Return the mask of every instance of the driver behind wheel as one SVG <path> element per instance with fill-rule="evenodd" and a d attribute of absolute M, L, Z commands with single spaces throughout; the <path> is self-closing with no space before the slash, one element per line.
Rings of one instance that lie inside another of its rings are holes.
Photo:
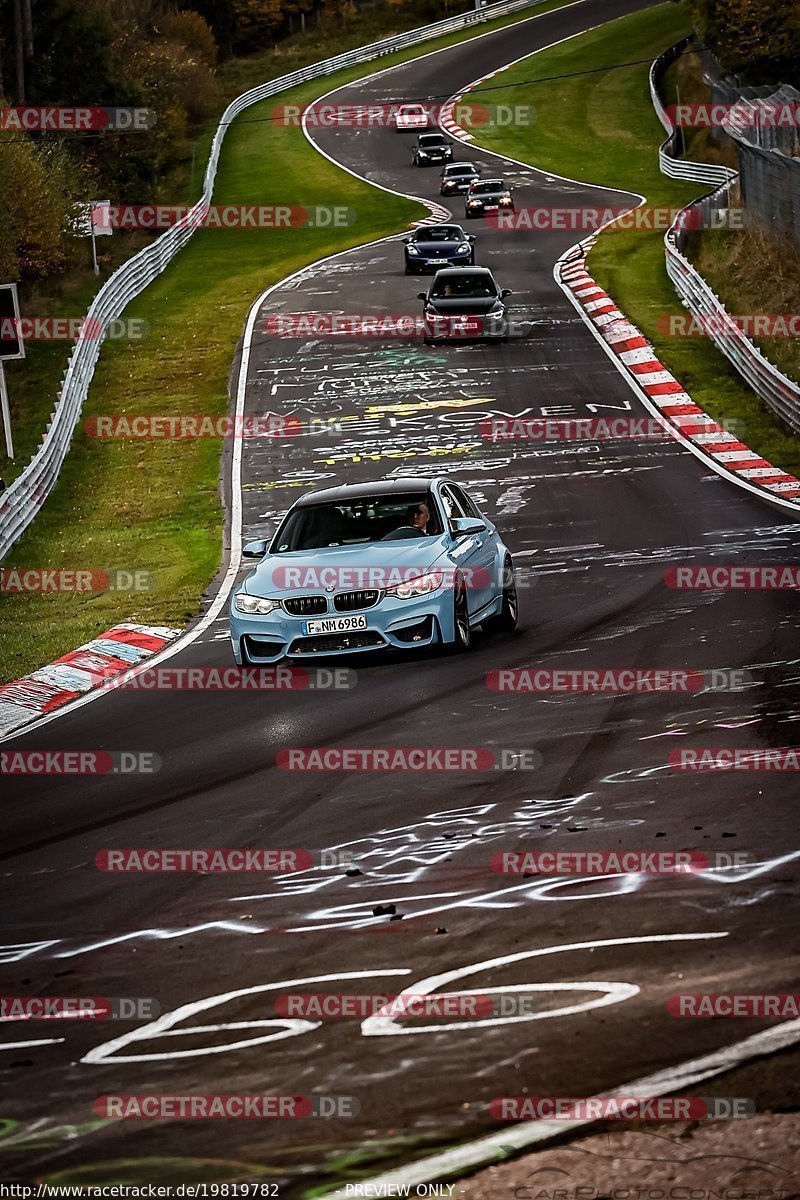
<path fill-rule="evenodd" d="M 408 522 L 411 527 L 419 530 L 422 534 L 427 535 L 428 531 L 428 525 L 431 519 L 430 510 L 428 504 L 423 501 L 418 504 L 410 506 L 407 513 Z"/>

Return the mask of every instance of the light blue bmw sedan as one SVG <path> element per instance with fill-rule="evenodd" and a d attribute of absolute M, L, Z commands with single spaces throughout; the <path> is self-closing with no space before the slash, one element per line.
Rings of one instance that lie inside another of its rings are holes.
<path fill-rule="evenodd" d="M 288 512 L 271 542 L 255 541 L 244 546 L 244 555 L 261 561 L 235 589 L 230 603 L 230 634 L 235 661 L 242 666 L 347 653 L 443 644 L 457 651 L 468 651 L 477 625 L 513 632 L 516 626 L 518 606 L 512 557 L 495 529 L 462 487 L 444 477 L 407 477 L 320 490 L 302 496 Z"/>

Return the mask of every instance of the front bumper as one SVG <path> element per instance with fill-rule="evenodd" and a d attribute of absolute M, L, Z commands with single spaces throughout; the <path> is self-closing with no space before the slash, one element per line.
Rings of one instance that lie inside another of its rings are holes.
<path fill-rule="evenodd" d="M 472 255 L 462 255 L 441 259 L 435 259 L 424 256 L 411 256 L 406 253 L 405 258 L 405 264 L 408 270 L 417 273 L 430 273 L 434 274 L 438 271 L 446 268 L 472 265 Z"/>
<path fill-rule="evenodd" d="M 491 213 L 497 213 L 501 211 L 514 212 L 514 204 L 498 204 L 481 204 L 476 207 L 466 206 L 465 212 L 466 218 L 479 217 Z"/>
<path fill-rule="evenodd" d="M 476 315 L 461 318 L 455 315 L 451 317 L 434 317 L 426 315 L 423 319 L 423 337 L 428 342 L 498 340 L 502 340 L 508 337 L 508 317 L 502 316 Z"/>
<path fill-rule="evenodd" d="M 268 615 L 246 614 L 230 608 L 230 635 L 235 661 L 241 666 L 243 642 L 247 660 L 258 665 L 274 663 L 284 659 L 300 661 L 338 655 L 392 649 L 422 648 L 444 641 L 452 641 L 454 637 L 452 591 L 444 586 L 436 592 L 411 600 L 385 596 L 373 608 L 362 610 L 367 620 L 365 629 L 338 634 L 307 635 L 306 630 L 307 617 L 296 617 L 277 609 Z"/>

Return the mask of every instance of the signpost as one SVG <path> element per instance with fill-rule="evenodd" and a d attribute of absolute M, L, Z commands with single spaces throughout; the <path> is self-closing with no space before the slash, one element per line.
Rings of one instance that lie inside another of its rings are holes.
<path fill-rule="evenodd" d="M 99 275 L 99 266 L 97 258 L 96 236 L 111 236 L 113 231 L 112 227 L 108 219 L 108 211 L 110 207 L 110 201 L 104 200 L 100 201 L 78 202 L 73 205 L 74 215 L 71 222 L 72 231 L 76 237 L 91 237 L 92 247 L 93 268 L 95 275 Z"/>
<path fill-rule="evenodd" d="M 10 408 L 3 364 L 5 360 L 24 359 L 25 350 L 19 327 L 20 316 L 16 284 L 0 284 L 0 406 L 1 407 L 7 457 L 13 460 L 14 456 L 10 417 Z"/>

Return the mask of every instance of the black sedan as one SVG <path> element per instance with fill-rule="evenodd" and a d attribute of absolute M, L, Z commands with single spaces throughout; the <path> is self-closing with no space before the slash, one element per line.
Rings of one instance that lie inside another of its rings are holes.
<path fill-rule="evenodd" d="M 441 225 L 425 226 L 418 228 L 411 237 L 402 239 L 405 245 L 405 274 L 409 275 L 435 271 L 444 266 L 474 266 L 474 236 L 469 235 L 458 225 Z"/>
<path fill-rule="evenodd" d="M 446 268 L 437 272 L 427 293 L 421 291 L 417 297 L 423 301 L 423 339 L 426 344 L 452 339 L 487 339 L 506 340 L 508 336 L 508 315 L 504 301 L 511 289 L 499 289 L 489 268 L 480 267 L 467 268 Z"/>
<path fill-rule="evenodd" d="M 452 163 L 445 167 L 441 173 L 440 195 L 451 195 L 467 192 L 471 184 L 480 178 L 480 171 L 473 163 Z"/>
<path fill-rule="evenodd" d="M 471 184 L 466 196 L 466 205 L 465 214 L 467 218 L 477 217 L 500 210 L 514 211 L 514 202 L 511 190 L 502 179 L 478 180 Z"/>
<path fill-rule="evenodd" d="M 418 136 L 416 144 L 413 149 L 412 158 L 414 165 L 419 167 L 445 163 L 452 161 L 453 153 L 452 145 L 444 135 L 439 133 L 423 133 Z"/>

